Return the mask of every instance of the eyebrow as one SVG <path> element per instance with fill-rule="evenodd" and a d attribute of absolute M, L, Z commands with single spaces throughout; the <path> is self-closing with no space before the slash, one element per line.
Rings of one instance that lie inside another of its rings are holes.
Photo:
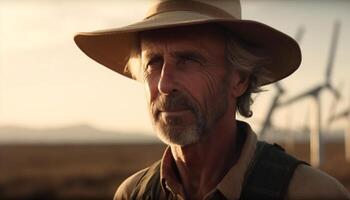
<path fill-rule="evenodd" d="M 171 55 L 172 56 L 179 59 L 192 58 L 197 60 L 203 64 L 205 64 L 208 62 L 207 58 L 200 53 L 197 52 L 193 50 L 179 50 L 170 53 Z M 142 66 L 146 65 L 150 60 L 158 59 L 163 57 L 162 53 L 158 52 L 147 51 L 149 52 L 145 52 L 144 57 L 145 55 L 145 61 L 147 62 L 142 62 Z"/>
<path fill-rule="evenodd" d="M 173 56 L 183 58 L 194 58 L 198 59 L 203 62 L 207 61 L 207 59 L 199 53 L 192 51 L 176 51 L 172 53 Z"/>

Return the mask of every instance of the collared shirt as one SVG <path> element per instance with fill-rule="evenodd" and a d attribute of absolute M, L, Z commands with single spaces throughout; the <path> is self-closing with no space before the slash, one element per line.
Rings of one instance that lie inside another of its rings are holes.
<path fill-rule="evenodd" d="M 289 200 L 300 199 L 346 199 L 350 200 L 350 195 L 348 192 L 337 180 L 321 171 L 306 165 L 299 165 L 296 170 L 291 180 L 285 199 Z M 257 137 L 248 124 L 238 121 L 238 130 L 242 132 L 238 134 L 246 134 L 245 140 L 238 160 L 229 170 L 224 177 L 218 184 L 218 185 L 205 195 L 204 200 L 221 199 L 234 200 L 238 200 L 240 196 L 247 171 L 251 163 L 254 158 L 257 141 Z M 184 194 L 182 185 L 175 174 L 175 163 L 169 147 L 165 151 L 162 158 L 160 171 L 162 191 L 160 200 L 175 200 L 185 200 L 180 194 Z M 147 169 L 144 169 L 133 175 L 123 182 L 118 189 L 114 198 L 116 200 L 126 200 L 130 199 L 130 195 L 138 181 Z M 222 198 L 217 198 L 219 196 Z"/>

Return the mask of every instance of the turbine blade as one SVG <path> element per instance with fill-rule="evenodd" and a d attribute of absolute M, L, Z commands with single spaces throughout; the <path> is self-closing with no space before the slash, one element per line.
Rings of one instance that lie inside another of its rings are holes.
<path fill-rule="evenodd" d="M 331 123 L 332 122 L 343 118 L 347 118 L 350 114 L 350 109 L 346 109 L 348 110 L 345 110 L 337 114 L 330 118 Z"/>
<path fill-rule="evenodd" d="M 338 92 L 342 90 L 343 82 L 342 83 L 341 81 L 340 86 L 338 86 L 338 90 L 337 90 L 330 86 L 329 89 L 334 93 L 334 97 L 331 104 L 329 105 L 331 105 L 329 109 L 328 121 L 327 126 L 330 127 L 332 122 L 334 121 L 335 113 L 338 103 L 340 99 L 340 92 Z"/>
<path fill-rule="evenodd" d="M 290 99 L 285 100 L 285 101 L 280 103 L 279 105 L 281 106 L 285 106 L 293 103 L 309 96 L 313 96 L 318 95 L 318 94 L 320 91 L 324 86 L 318 86 L 310 90 L 306 91 L 305 92 L 290 98 Z"/>
<path fill-rule="evenodd" d="M 285 90 L 282 86 L 280 82 L 275 82 L 274 86 L 276 87 L 277 91 L 277 93 L 282 94 L 286 91 Z"/>
<path fill-rule="evenodd" d="M 330 90 L 333 94 L 336 100 L 337 98 L 339 100 L 341 97 L 341 93 L 338 91 L 340 90 L 338 90 L 331 85 L 329 87 Z"/>
<path fill-rule="evenodd" d="M 326 83 L 329 83 L 332 74 L 332 70 L 334 62 L 334 60 L 336 53 L 337 45 L 339 36 L 340 26 L 340 21 L 337 20 L 334 25 L 332 37 L 330 49 L 329 53 L 328 60 L 326 68 Z"/>
<path fill-rule="evenodd" d="M 262 137 L 264 136 L 267 130 L 271 128 L 272 124 L 271 119 L 272 121 L 272 117 L 276 108 L 278 108 L 279 104 L 279 99 L 281 95 L 282 95 L 284 91 L 282 88 L 281 84 L 278 82 L 277 82 L 274 84 L 277 90 L 277 91 L 274 96 L 272 100 L 269 108 L 266 114 L 265 120 L 262 125 L 261 129 L 259 133 L 259 136 Z"/>
<path fill-rule="evenodd" d="M 305 30 L 304 26 L 299 26 L 295 36 L 294 38 L 297 42 L 298 43 L 300 44 L 301 40 L 302 39 L 305 32 Z"/>

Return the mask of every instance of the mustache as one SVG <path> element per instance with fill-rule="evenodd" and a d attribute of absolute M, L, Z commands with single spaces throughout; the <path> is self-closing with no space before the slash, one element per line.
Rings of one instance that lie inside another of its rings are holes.
<path fill-rule="evenodd" d="M 152 108 L 153 114 L 157 114 L 162 111 L 170 111 L 183 110 L 188 109 L 193 111 L 196 112 L 198 107 L 191 99 L 182 93 L 178 93 L 176 94 L 164 95 L 160 95 L 156 100 L 154 103 Z"/>

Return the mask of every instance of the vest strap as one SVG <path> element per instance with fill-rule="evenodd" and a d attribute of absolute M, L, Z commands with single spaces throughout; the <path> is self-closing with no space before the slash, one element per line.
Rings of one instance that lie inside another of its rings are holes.
<path fill-rule="evenodd" d="M 246 181 L 245 181 L 241 195 L 241 200 L 260 199 L 283 200 L 287 192 L 290 181 L 293 176 L 294 172 L 298 165 L 303 164 L 308 164 L 302 161 L 298 160 L 292 156 L 286 153 L 283 148 L 276 144 L 272 145 L 262 141 L 258 141 L 255 154 L 255 159 L 249 169 L 248 169 Z"/>

